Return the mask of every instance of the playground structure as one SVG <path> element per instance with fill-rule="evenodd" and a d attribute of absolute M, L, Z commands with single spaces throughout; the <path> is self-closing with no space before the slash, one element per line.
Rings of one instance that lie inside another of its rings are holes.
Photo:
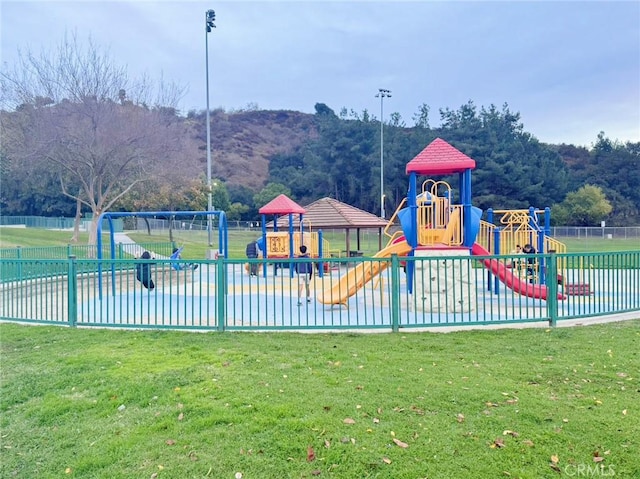
<path fill-rule="evenodd" d="M 372 257 L 375 261 L 358 263 L 316 298 L 322 304 L 346 306 L 349 298 L 374 278 L 380 283 L 380 274 L 392 264 L 389 260 L 393 255 L 408 257 L 442 257 L 441 268 L 434 277 L 446 277 L 445 286 L 438 280 L 436 284 L 428 279 L 434 275 L 423 272 L 423 261 L 404 261 L 408 293 L 437 298 L 439 303 L 455 303 L 455 308 L 470 309 L 476 301 L 476 288 L 471 288 L 470 272 L 460 268 L 452 268 L 445 258 L 472 255 L 481 257 L 480 261 L 487 270 L 487 285 L 497 293 L 501 282 L 518 294 L 542 300 L 547 298 L 545 259 L 530 256 L 508 264 L 491 257 L 512 252 L 516 245 L 531 244 L 541 253 L 565 253 L 564 245 L 550 237 L 550 210 L 530 208 L 526 210 L 488 210 L 486 221 L 482 219 L 483 212 L 471 203 L 471 172 L 476 166 L 475 161 L 440 139 L 436 139 L 407 164 L 406 171 L 409 176 L 409 191 L 390 219 L 383 233 L 389 239 L 387 245 Z M 305 209 L 284 195 L 280 195 L 259 210 L 262 217 L 262 236 L 256 240 L 263 256 L 274 268 L 274 277 L 280 267 L 289 265 L 289 275 L 294 276 L 293 259 L 297 257 L 301 245 L 306 245 L 310 258 L 319 259 L 318 275 L 322 277 L 329 262 L 323 261 L 330 249 L 321 232 L 313 232 L 309 221 L 304 218 Z M 219 215 L 220 250 L 215 254 L 228 257 L 226 218 L 223 212 L 164 212 L 105 213 L 101 219 L 106 219 L 112 229 L 112 218 L 130 216 L 153 217 L 157 216 L 184 217 L 199 215 Z M 432 176 L 449 176 L 457 174 L 460 199 L 456 201 L 453 190 L 448 181 L 433 179 Z M 288 215 L 288 231 L 278 230 L 278 215 Z M 466 291 L 461 297 L 449 298 L 450 290 Z M 111 259 L 116 257 L 112 230 L 111 240 Z M 275 215 L 269 232 L 267 215 Z M 418 176 L 428 177 L 418 187 Z M 267 268 L 262 268 L 261 275 L 267 278 Z M 294 228 L 294 215 L 298 215 L 297 228 Z M 102 251 L 99 234 L 98 255 Z"/>
<path fill-rule="evenodd" d="M 555 326 L 556 321 L 640 310 L 640 251 L 613 253 L 564 253 L 564 246 L 548 236 L 549 210 L 489 210 L 485 214 L 471 204 L 470 172 L 476 163 L 439 139 L 406 166 L 410 177 L 410 192 L 389 221 L 377 219 L 378 241 L 384 236 L 388 240 L 372 258 L 330 257 L 318 231 L 316 250 L 310 224 L 304 216 L 294 229 L 290 214 L 288 230 L 282 217 L 279 230 L 267 231 L 264 221 L 262 238 L 274 238 L 266 258 L 251 261 L 287 266 L 303 260 L 332 265 L 331 274 L 312 276 L 311 302 L 296 303 L 300 282 L 291 274 L 248 276 L 242 267 L 246 260 L 227 257 L 226 219 L 223 212 L 171 212 L 111 213 L 98 223 L 106 226 L 112 216 L 217 216 L 219 243 L 203 260 L 177 260 L 169 256 L 176 244 L 150 244 L 120 243 L 116 253 L 113 230 L 110 249 L 94 246 L 79 254 L 69 247 L 56 256 L 34 256 L 23 247 L 0 259 L 0 319 L 77 326 L 203 330 L 334 329 L 389 329 L 539 322 Z M 151 270 L 156 287 L 151 292 L 137 280 L 136 269 L 142 249 L 156 252 Z M 428 179 L 418 184 L 418 175 L 459 175 L 455 198 L 448 181 Z M 518 255 L 513 252 L 514 245 L 531 243 L 541 255 Z M 294 259 L 300 244 L 308 245 L 317 259 L 305 260 Z M 566 281 L 561 287 L 551 278 L 560 269 Z M 313 221 L 327 229 L 329 223 L 318 214 Z M 536 274 L 526 275 L 531 264 Z"/>
<path fill-rule="evenodd" d="M 446 257 L 472 255 L 483 257 L 480 261 L 488 271 L 488 285 L 493 276 L 518 294 L 542 300 L 547 299 L 547 289 L 544 284 L 545 264 L 530 256 L 524 259 L 526 268 L 510 268 L 503 262 L 489 257 L 505 253 L 505 249 L 525 244 L 536 245 L 536 252 L 545 253 L 554 251 L 564 253 L 566 249 L 563 244 L 549 237 L 550 223 L 550 209 L 508 210 L 489 211 L 487 222 L 482 220 L 482 210 L 471 205 L 471 172 L 476 166 L 475 161 L 438 137 L 406 165 L 406 171 L 409 176 L 409 188 L 407 197 L 400 204 L 390 219 L 384 234 L 390 238 L 386 247 L 377 253 L 373 258 L 388 258 L 394 255 L 412 257 L 442 257 L 441 271 L 434 275 L 415 270 L 422 268 L 423 262 L 406 261 L 407 290 L 425 297 L 442 296 L 441 304 L 450 303 L 463 310 L 472 308 L 475 301 L 475 287 L 470 287 L 469 272 L 459 268 L 451 268 Z M 346 306 L 348 299 L 387 267 L 389 261 L 363 263 L 350 270 L 334 285 L 317 298 L 322 304 Z M 430 178 L 423 182 L 418 190 L 418 176 L 447 176 L 458 174 L 459 203 L 455 202 L 452 188 L 447 182 Z M 447 296 L 450 290 L 465 291 L 463 296 L 454 299 Z M 429 277 L 447 277 L 446 281 L 433 284 Z M 492 223 L 497 214 L 499 225 Z M 522 278 L 521 270 L 529 274 Z M 564 299 L 560 293 L 557 299 Z"/>
<path fill-rule="evenodd" d="M 329 243 L 323 239 L 321 231 L 313 232 L 310 221 L 304 218 L 306 210 L 282 193 L 273 200 L 259 209 L 262 219 L 262 235 L 257 242 L 264 258 L 269 259 L 283 260 L 295 258 L 300 250 L 300 246 L 305 245 L 310 258 L 324 258 L 330 250 Z M 288 215 L 288 231 L 278 231 L 278 215 Z M 272 231 L 268 231 L 267 215 L 275 215 L 272 224 Z M 294 229 L 294 215 L 298 215 L 298 229 Z M 278 272 L 278 262 L 274 262 L 274 274 Z M 263 268 L 262 275 L 267 276 L 267 269 Z M 325 268 L 320 268 L 318 272 L 322 276 Z M 290 268 L 290 274 L 293 275 L 293 268 Z"/>

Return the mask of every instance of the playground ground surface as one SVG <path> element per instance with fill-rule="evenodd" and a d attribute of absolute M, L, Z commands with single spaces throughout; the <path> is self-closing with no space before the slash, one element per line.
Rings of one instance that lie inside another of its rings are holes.
<path fill-rule="evenodd" d="M 291 277 L 287 268 L 278 270 L 278 276 L 274 275 L 273 266 L 268 267 L 266 276 L 250 277 L 242 264 L 232 264 L 226 269 L 229 286 L 226 296 L 227 327 L 259 329 L 264 328 L 275 328 L 349 329 L 380 329 L 388 331 L 392 326 L 389 290 L 383 286 L 376 286 L 377 278 L 360 290 L 343 305 L 323 304 L 317 300 L 344 276 L 352 265 L 333 269 L 322 278 L 315 275 L 311 282 L 311 301 L 298 305 L 298 277 Z M 85 296 L 85 301 L 78 306 L 82 317 L 95 318 L 96 324 L 103 323 L 111 325 L 169 325 L 187 327 L 216 327 L 216 321 L 202 323 L 202 317 L 213 317 L 217 307 L 216 271 L 205 267 L 200 270 L 184 272 L 183 280 L 176 282 L 176 275 L 163 275 L 167 280 L 156 279 L 157 287 L 152 293 L 144 290 L 130 277 L 125 287 L 117 286 L 115 296 L 108 293 L 98 302 L 95 297 Z M 503 326 L 513 319 L 513 324 L 523 327 L 517 320 L 532 321 L 531 325 L 546 326 L 546 301 L 517 295 L 500 283 L 498 294 L 485 291 L 486 269 L 477 268 L 472 271 L 472 282 L 475 286 L 476 297 L 471 310 L 447 310 L 440 304 L 422 309 L 414 295 L 407 294 L 406 285 L 403 280 L 400 291 L 400 328 L 434 327 L 448 331 L 458 327 L 465 327 L 484 318 L 488 322 L 499 322 Z M 592 312 L 603 314 L 610 303 L 624 302 L 629 295 L 637 294 L 637 281 L 630 280 L 634 273 L 627 270 L 618 271 L 614 281 L 610 270 L 602 271 L 589 270 L 589 281 L 597 286 L 592 294 L 583 296 L 570 296 L 558 303 L 561 317 L 583 316 L 594 307 L 603 308 Z M 584 271 L 568 271 L 568 277 L 583 277 Z M 583 318 L 571 324 L 587 320 Z"/>

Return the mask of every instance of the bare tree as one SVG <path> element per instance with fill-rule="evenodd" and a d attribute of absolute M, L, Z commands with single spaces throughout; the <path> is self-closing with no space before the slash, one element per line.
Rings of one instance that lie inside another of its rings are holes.
<path fill-rule="evenodd" d="M 63 193 L 90 208 L 93 214 L 89 243 L 95 244 L 98 215 L 108 210 L 133 187 L 152 176 L 155 163 L 166 161 L 179 147 L 181 126 L 176 122 L 176 105 L 182 93 L 180 87 L 161 85 L 156 92 L 163 104 L 150 102 L 154 88 L 147 78 L 132 83 L 124 69 L 116 66 L 90 39 L 86 47 L 82 47 L 75 36 L 66 35 L 55 53 L 36 56 L 30 52 L 20 56 L 13 70 L 0 72 L 2 86 L 2 153 L 15 162 L 32 162 L 45 161 L 58 172 Z"/>

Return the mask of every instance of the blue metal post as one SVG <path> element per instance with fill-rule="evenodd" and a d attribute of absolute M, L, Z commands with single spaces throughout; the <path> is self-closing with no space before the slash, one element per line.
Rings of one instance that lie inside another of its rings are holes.
<path fill-rule="evenodd" d="M 293 218 L 293 214 L 289 212 L 288 216 L 289 224 L 289 258 L 295 257 L 296 253 L 294 249 L 294 237 Z M 289 274 L 292 279 L 294 276 L 294 263 L 290 262 L 289 265 Z"/>
<path fill-rule="evenodd" d="M 266 215 L 262 213 L 261 217 L 262 219 L 261 224 L 264 251 L 263 249 L 263 277 L 266 278 L 267 274 L 267 264 L 265 260 L 268 256 L 267 232 L 266 227 Z M 274 231 L 277 230 L 277 216 L 274 219 Z"/>
<path fill-rule="evenodd" d="M 500 241 L 500 231 L 497 227 L 494 231 L 494 255 L 499 255 L 501 246 Z M 495 294 L 499 294 L 500 288 L 500 284 L 499 277 L 496 275 L 493 276 L 494 282 L 493 286 Z"/>
<path fill-rule="evenodd" d="M 471 210 L 472 206 L 471 195 L 471 169 L 466 169 L 461 175 L 461 202 L 463 206 L 463 245 L 468 248 L 472 248 L 474 238 L 471 237 Z"/>
<path fill-rule="evenodd" d="M 415 256 L 415 249 L 418 245 L 417 222 L 417 203 L 416 199 L 417 195 L 417 173 L 411 172 L 409 179 L 409 189 L 407 201 L 409 207 L 410 219 L 410 231 L 408 232 L 409 236 L 406 240 L 412 249 L 407 256 Z M 413 288 L 415 269 L 415 265 L 413 261 L 407 261 L 406 264 L 407 286 L 407 290 L 409 294 L 413 294 Z"/>
<path fill-rule="evenodd" d="M 324 258 L 323 243 L 323 234 L 322 230 L 318 230 L 318 254 L 320 259 Z M 325 264 L 322 260 L 319 264 L 319 277 L 322 278 L 324 274 L 324 264 Z"/>

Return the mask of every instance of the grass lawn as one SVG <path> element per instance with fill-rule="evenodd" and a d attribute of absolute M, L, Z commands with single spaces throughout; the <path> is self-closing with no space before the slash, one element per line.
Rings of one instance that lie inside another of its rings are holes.
<path fill-rule="evenodd" d="M 68 231 L 56 231 L 32 228 L 22 229 L 0 228 L 0 248 L 43 246 L 67 246 L 73 233 Z M 632 251 L 640 249 L 640 242 L 636 239 L 616 239 L 609 240 L 601 238 L 557 238 L 567 245 L 568 253 Z M 206 232 L 198 231 L 186 231 L 175 230 L 174 239 L 179 246 L 185 246 L 182 257 L 186 259 L 201 259 L 206 257 L 207 244 L 208 240 Z M 231 229 L 229 233 L 229 256 L 234 259 L 245 258 L 245 247 L 248 242 L 259 237 L 261 233 L 257 230 Z M 153 232 L 151 236 L 144 232 L 132 232 L 126 231 L 127 235 L 133 240 L 139 243 L 158 243 L 169 242 L 169 232 Z M 361 242 L 360 247 L 364 254 L 371 256 L 379 251 L 377 234 L 365 231 L 361 235 Z M 325 232 L 324 238 L 328 240 L 332 249 L 337 250 L 345 250 L 345 239 L 344 232 Z M 88 233 L 81 233 L 79 244 L 86 244 L 88 240 Z M 356 249 L 356 236 L 353 232 L 350 243 L 352 248 Z M 218 232 L 214 230 L 213 239 L 215 248 L 218 242 Z M 387 241 L 386 236 L 383 245 Z"/>
<path fill-rule="evenodd" d="M 328 478 L 491 478 L 640 477 L 640 320 L 575 328 L 384 334 L 200 333 L 72 329 L 1 324 L 1 420 L 0 477 L 39 478 Z"/>
<path fill-rule="evenodd" d="M 69 231 L 62 231 L 34 228 L 0 228 L 0 248 L 14 248 L 18 246 L 25 247 L 56 246 L 65 246 L 69 244 L 74 232 Z M 79 236 L 78 244 L 87 244 L 88 240 L 88 233 L 82 232 Z"/>

